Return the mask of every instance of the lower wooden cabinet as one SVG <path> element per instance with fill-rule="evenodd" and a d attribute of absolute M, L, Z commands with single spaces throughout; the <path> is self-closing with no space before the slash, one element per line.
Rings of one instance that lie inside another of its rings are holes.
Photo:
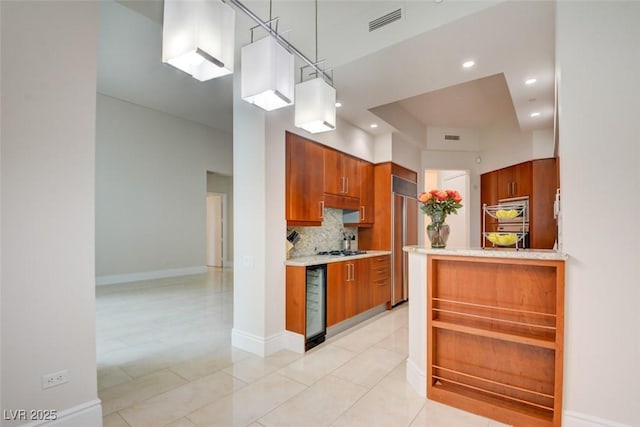
<path fill-rule="evenodd" d="M 391 261 L 390 256 L 378 256 L 380 257 L 371 258 L 370 266 L 371 305 L 369 308 L 377 306 L 386 303 L 390 303 L 391 299 Z"/>
<path fill-rule="evenodd" d="M 350 260 L 327 264 L 327 326 L 329 327 L 372 308 L 390 301 L 390 284 L 391 280 L 390 267 L 390 255 Z"/>

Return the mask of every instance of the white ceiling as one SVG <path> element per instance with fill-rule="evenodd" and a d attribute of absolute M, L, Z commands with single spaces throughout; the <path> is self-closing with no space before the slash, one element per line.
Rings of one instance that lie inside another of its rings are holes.
<path fill-rule="evenodd" d="M 318 47 L 320 59 L 327 58 L 327 66 L 334 69 L 334 80 L 339 99 L 344 105 L 338 111 L 339 116 L 373 135 L 395 131 L 410 133 L 427 126 L 470 128 L 484 128 L 503 120 L 517 120 L 523 131 L 553 127 L 555 3 L 548 1 L 480 1 L 445 0 L 440 3 L 430 0 L 387 1 L 369 0 L 320 0 L 318 7 Z M 103 2 L 101 10 L 98 86 L 99 92 L 227 131 L 232 132 L 232 76 L 201 83 L 161 62 L 162 0 L 109 2 Z M 273 1 L 273 15 L 280 17 L 279 31 L 291 30 L 284 36 L 309 58 L 314 59 L 314 3 L 310 0 Z M 399 7 L 403 9 L 403 19 L 369 34 L 368 21 Z M 237 49 L 249 41 L 249 27 L 255 24 L 238 11 L 236 42 Z M 245 1 L 248 7 L 266 20 L 270 4 L 263 0 Z M 462 70 L 461 63 L 473 58 L 477 65 L 469 70 Z M 525 86 L 524 79 L 534 76 L 539 81 L 533 86 Z M 535 119 L 529 117 L 534 110 L 542 115 Z M 374 121 L 380 126 L 374 130 L 368 126 Z M 414 129 L 402 129 L 408 123 L 412 124 Z"/>

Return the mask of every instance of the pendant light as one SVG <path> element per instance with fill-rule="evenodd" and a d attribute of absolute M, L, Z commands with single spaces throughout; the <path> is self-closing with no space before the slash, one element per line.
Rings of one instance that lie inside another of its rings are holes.
<path fill-rule="evenodd" d="M 251 43 L 241 49 L 241 95 L 242 99 L 265 110 L 270 111 L 291 105 L 294 99 L 294 59 L 293 54 L 279 44 L 275 38 L 270 35 L 253 43 L 253 34 L 254 26 L 251 30 Z M 270 1 L 270 11 L 269 28 L 273 21 L 271 14 L 271 0 Z"/>
<path fill-rule="evenodd" d="M 316 69 L 315 78 L 304 81 L 301 75 L 301 82 L 295 86 L 295 126 L 306 130 L 311 133 L 317 133 L 336 129 L 336 123 L 336 92 L 334 87 L 325 81 L 326 72 L 318 72 Z M 317 65 L 318 63 L 317 8 L 317 0 L 315 2 L 315 59 Z"/>
<path fill-rule="evenodd" d="M 204 81 L 233 73 L 234 39 L 234 32 L 235 12 L 231 7 L 219 0 L 164 0 L 164 11 L 162 55 L 163 61 L 191 75 L 198 80 Z"/>

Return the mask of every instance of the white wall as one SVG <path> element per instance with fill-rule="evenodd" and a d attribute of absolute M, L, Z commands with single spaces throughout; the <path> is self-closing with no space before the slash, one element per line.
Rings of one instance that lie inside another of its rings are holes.
<path fill-rule="evenodd" d="M 494 170 L 533 159 L 533 139 L 532 132 L 521 132 L 517 123 L 505 123 L 480 132 L 480 138 L 482 150 L 480 154 L 482 159 L 481 169 L 482 173 Z"/>
<path fill-rule="evenodd" d="M 229 175 L 232 171 L 232 148 L 231 135 L 193 122 L 103 95 L 98 94 L 96 133 L 96 273 L 102 281 L 118 281 L 123 278 L 134 278 L 169 270 L 184 271 L 205 266 L 205 234 L 207 170 Z"/>
<path fill-rule="evenodd" d="M 61 426 L 71 419 L 85 426 L 101 426 L 100 403 L 97 399 L 95 337 L 94 239 L 96 62 L 98 35 L 98 2 L 0 2 L 2 42 L 1 100 L 2 122 L 2 317 L 1 322 L 2 362 L 1 373 L 2 409 L 56 409 L 61 412 Z M 70 382 L 47 390 L 41 389 L 41 375 L 67 369 Z M 2 426 L 19 425 L 14 422 L 4 420 Z"/>
<path fill-rule="evenodd" d="M 420 160 L 421 156 L 421 149 L 404 138 L 400 134 L 394 133 L 392 136 L 392 161 L 397 164 L 407 168 L 416 172 L 420 171 L 421 164 Z"/>
<path fill-rule="evenodd" d="M 555 156 L 555 146 L 554 129 L 544 129 L 542 130 L 537 130 L 532 132 L 532 158 L 537 159 L 550 158 Z"/>
<path fill-rule="evenodd" d="M 640 327 L 638 272 L 640 229 L 638 214 L 640 210 L 640 156 L 638 136 L 640 132 L 640 87 L 636 82 L 640 72 L 640 59 L 637 54 L 640 37 L 640 2 L 569 2 L 561 1 L 557 7 L 556 55 L 559 74 L 559 100 L 561 179 L 563 203 L 564 250 L 569 254 L 566 276 L 565 426 L 625 425 L 640 426 Z M 610 219 L 610 230 L 603 234 L 601 226 L 608 223 Z"/>

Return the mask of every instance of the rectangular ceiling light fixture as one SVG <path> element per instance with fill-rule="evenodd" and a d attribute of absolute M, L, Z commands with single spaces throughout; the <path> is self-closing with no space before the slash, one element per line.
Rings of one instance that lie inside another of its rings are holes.
<path fill-rule="evenodd" d="M 334 130 L 336 126 L 336 90 L 321 77 L 317 77 L 300 83 L 295 86 L 295 126 L 306 130 L 311 133 L 317 133 L 327 131 Z"/>
<path fill-rule="evenodd" d="M 291 105 L 294 100 L 294 55 L 281 46 L 271 35 L 241 48 L 241 95 L 244 100 L 265 110 L 270 111 Z"/>
<path fill-rule="evenodd" d="M 201 82 L 233 73 L 235 11 L 228 5 L 219 0 L 164 0 L 164 12 L 162 53 L 163 61 L 191 75 Z"/>

